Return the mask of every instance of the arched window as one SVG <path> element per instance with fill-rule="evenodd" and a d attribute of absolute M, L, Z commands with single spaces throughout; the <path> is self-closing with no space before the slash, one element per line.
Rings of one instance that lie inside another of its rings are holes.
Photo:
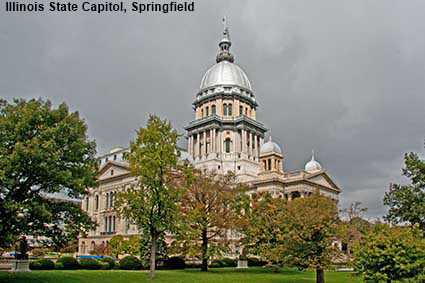
<path fill-rule="evenodd" d="M 116 226 L 116 216 L 113 216 L 112 228 L 112 232 L 115 232 Z"/>
<path fill-rule="evenodd" d="M 206 110 L 206 116 L 209 116 L 209 107 L 207 105 Z"/>
<path fill-rule="evenodd" d="M 109 193 L 106 193 L 106 208 L 109 208 Z"/>
<path fill-rule="evenodd" d="M 243 115 L 243 106 L 239 106 L 239 115 Z"/>
<path fill-rule="evenodd" d="M 95 200 L 95 206 L 96 212 L 98 210 L 99 206 L 99 197 L 100 196 L 96 195 Z"/>
<path fill-rule="evenodd" d="M 86 211 L 90 210 L 89 209 L 89 196 L 87 196 L 86 201 Z"/>
<path fill-rule="evenodd" d="M 94 241 L 92 241 L 91 244 L 90 250 L 93 251 L 95 250 L 96 245 Z"/>
<path fill-rule="evenodd" d="M 248 116 L 248 108 L 246 108 L 245 111 L 245 115 Z"/>
<path fill-rule="evenodd" d="M 227 116 L 228 114 L 227 108 L 228 110 L 227 104 L 223 104 L 223 116 Z"/>
<path fill-rule="evenodd" d="M 232 104 L 228 104 L 228 115 L 231 116 L 232 116 Z"/>
<path fill-rule="evenodd" d="M 270 171 L 271 169 L 271 159 L 268 159 L 268 169 L 266 170 Z"/>
<path fill-rule="evenodd" d="M 108 222 L 109 222 L 108 232 L 112 232 L 112 216 L 109 216 Z"/>
<path fill-rule="evenodd" d="M 114 199 L 115 201 L 114 196 L 115 194 L 112 192 L 110 194 L 110 207 L 113 207 L 114 203 Z"/>
<path fill-rule="evenodd" d="M 201 118 L 205 117 L 204 116 L 204 111 L 205 110 L 201 109 Z"/>
<path fill-rule="evenodd" d="M 211 111 L 212 113 L 210 114 L 215 115 L 216 113 L 216 105 L 212 105 L 211 107 Z"/>
<path fill-rule="evenodd" d="M 86 252 L 86 248 L 85 250 L 86 246 L 86 245 L 84 241 L 81 242 L 80 250 L 80 254 L 85 254 Z"/>
<path fill-rule="evenodd" d="M 230 153 L 231 149 L 231 140 L 230 138 L 226 138 L 224 142 L 225 146 L 225 151 L 226 153 Z"/>

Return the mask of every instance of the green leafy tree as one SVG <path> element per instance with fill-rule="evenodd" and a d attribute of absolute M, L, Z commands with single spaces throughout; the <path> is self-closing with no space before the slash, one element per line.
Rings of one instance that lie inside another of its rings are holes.
<path fill-rule="evenodd" d="M 425 273 L 425 240 L 417 224 L 413 227 L 406 227 L 390 226 L 386 224 L 376 224 L 373 229 L 362 238 L 354 247 L 354 260 L 356 270 L 363 275 L 364 282 L 371 283 L 385 282 L 388 283 L 411 278 L 411 282 L 421 282 Z"/>
<path fill-rule="evenodd" d="M 201 271 L 208 271 L 208 259 L 212 256 L 217 255 L 228 249 L 229 243 L 226 236 L 230 229 L 234 228 L 237 220 L 241 215 L 236 211 L 238 198 L 244 187 L 237 183 L 234 174 L 220 175 L 210 172 L 205 172 L 189 167 L 182 169 L 184 177 L 183 185 L 185 189 L 180 205 L 181 206 L 182 220 L 184 227 L 178 235 L 175 247 L 182 253 L 191 256 L 201 257 L 202 262 Z"/>
<path fill-rule="evenodd" d="M 333 258 L 337 255 L 337 251 L 332 244 L 336 237 L 336 233 L 339 222 L 338 212 L 335 200 L 316 193 L 306 197 L 294 199 L 290 201 L 272 197 L 268 194 L 254 196 L 250 206 L 247 210 L 248 222 L 245 232 L 245 240 L 250 251 L 265 258 L 272 264 L 292 266 L 302 269 L 312 268 L 316 270 L 316 283 L 324 283 L 324 269 L 330 265 Z"/>
<path fill-rule="evenodd" d="M 139 238 L 138 243 L 138 254 L 140 254 L 140 259 L 142 263 L 142 266 L 146 268 L 150 266 L 150 259 L 151 249 L 150 251 L 151 243 L 151 238 L 148 236 L 141 235 Z M 158 239 L 157 244 L 157 248 L 156 265 L 160 262 L 164 262 L 167 258 L 167 245 L 165 241 L 165 235 L 161 235 Z"/>
<path fill-rule="evenodd" d="M 407 222 L 411 224 L 419 224 L 420 228 L 425 232 L 425 161 L 420 159 L 416 153 L 411 152 L 405 155 L 405 167 L 402 174 L 411 180 L 411 185 L 404 185 L 394 184 L 390 186 L 390 191 L 385 194 L 384 201 L 385 206 L 386 205 L 390 207 L 385 219 L 393 223 L 402 223 Z"/>
<path fill-rule="evenodd" d="M 94 223 L 87 220 L 86 214 L 78 207 L 50 198 L 49 194 L 60 193 L 69 198 L 76 198 L 86 193 L 86 188 L 96 185 L 95 177 L 97 168 L 97 162 L 95 156 L 95 142 L 88 139 L 86 125 L 77 112 L 70 113 L 66 104 L 61 104 L 56 108 L 52 107 L 51 101 L 18 99 L 11 103 L 0 101 L 0 230 L 0 247 L 7 247 L 21 235 L 28 234 L 53 236 L 61 231 L 68 239 L 69 231 L 63 231 L 62 225 L 64 221 L 71 220 L 75 223 L 74 228 L 78 227 L 72 237 L 77 233 L 93 228 Z"/>
<path fill-rule="evenodd" d="M 116 258 L 118 258 L 118 256 L 123 254 L 124 253 L 124 249 L 125 241 L 123 236 L 121 235 L 115 235 L 110 239 L 109 244 L 110 248 L 112 256 L 113 256 Z"/>
<path fill-rule="evenodd" d="M 260 194 L 253 194 L 249 205 L 246 207 L 244 216 L 245 222 L 242 231 L 244 236 L 242 240 L 245 246 L 245 252 L 252 254 L 258 255 L 268 260 L 270 266 L 272 264 L 278 266 L 282 264 L 282 254 L 284 246 L 285 245 L 283 236 L 287 233 L 285 225 L 282 220 L 285 217 L 287 201 L 281 198 L 274 198 L 268 193 L 264 193 Z"/>
<path fill-rule="evenodd" d="M 117 199 L 116 204 L 118 212 L 137 225 L 141 233 L 150 237 L 151 241 L 150 274 L 152 280 L 155 276 L 155 267 L 158 244 L 158 239 L 166 232 L 176 232 L 178 221 L 178 202 L 181 194 L 179 189 L 175 184 L 177 163 L 180 151 L 177 143 L 179 136 L 177 132 L 173 129 L 169 121 L 161 119 L 155 116 L 150 116 L 146 128 L 140 128 L 137 133 L 137 137 L 130 145 L 130 150 L 127 156 L 130 168 L 130 173 L 137 178 L 139 185 L 138 187 L 117 194 Z"/>

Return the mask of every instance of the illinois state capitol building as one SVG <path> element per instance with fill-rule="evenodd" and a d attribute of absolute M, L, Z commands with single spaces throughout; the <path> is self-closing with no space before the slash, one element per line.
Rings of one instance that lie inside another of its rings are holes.
<path fill-rule="evenodd" d="M 284 155 L 279 145 L 269 137 L 265 142 L 265 133 L 269 130 L 255 118 L 258 105 L 255 94 L 248 78 L 242 69 L 234 63 L 234 57 L 230 52 L 231 42 L 228 29 L 225 28 L 222 39 L 219 43 L 219 52 L 216 58 L 216 62 L 204 75 L 192 106 L 195 112 L 195 119 L 186 126 L 188 146 L 187 152 L 182 152 L 181 160 L 187 160 L 198 168 L 203 168 L 225 174 L 230 170 L 235 173 L 239 181 L 248 183 L 252 188 L 251 192 L 268 192 L 277 197 L 285 198 L 289 200 L 307 195 L 318 190 L 323 194 L 337 200 L 341 190 L 335 183 L 330 176 L 315 159 L 313 154 L 303 169 L 294 171 L 284 171 Z M 138 234 L 137 227 L 115 213 L 113 209 L 115 193 L 129 187 L 137 186 L 137 181 L 129 173 L 128 163 L 123 159 L 123 153 L 128 149 L 114 148 L 109 154 L 99 157 L 100 167 L 98 174 L 98 187 L 89 189 L 89 193 L 83 201 L 82 206 L 99 226 L 95 230 L 88 233 L 87 237 L 79 239 L 79 255 L 89 254 L 98 245 L 106 245 L 112 236 L 118 234 L 126 237 Z"/>

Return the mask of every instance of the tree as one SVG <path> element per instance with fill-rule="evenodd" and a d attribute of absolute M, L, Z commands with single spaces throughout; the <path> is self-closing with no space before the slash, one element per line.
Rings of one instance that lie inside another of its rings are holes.
<path fill-rule="evenodd" d="M 282 264 L 282 256 L 284 245 L 283 236 L 287 233 L 285 225 L 282 220 L 285 217 L 287 201 L 281 198 L 274 198 L 268 193 L 263 193 L 259 194 L 253 194 L 251 198 L 250 203 L 245 209 L 245 222 L 242 231 L 244 236 L 242 241 L 245 245 L 246 252 L 258 255 L 268 260 L 269 264 L 273 264 L 278 266 Z"/>
<path fill-rule="evenodd" d="M 80 217 L 86 214 L 78 207 L 67 205 L 49 197 L 52 193 L 60 193 L 66 198 L 77 198 L 86 193 L 87 187 L 96 186 L 95 176 L 97 169 L 97 161 L 95 157 L 95 142 L 88 139 L 86 125 L 77 112 L 70 113 L 66 104 L 60 104 L 57 108 L 53 107 L 50 101 L 17 99 L 12 103 L 0 100 L 0 240 L 0 247 L 6 247 L 15 242 L 19 235 L 31 234 L 36 235 L 47 235 L 56 233 L 63 228 L 62 223 L 68 219 L 73 219 L 79 232 L 93 228 L 93 222 L 79 222 Z"/>
<path fill-rule="evenodd" d="M 140 259 L 142 263 L 142 266 L 146 268 L 150 266 L 150 255 L 151 239 L 149 236 L 141 235 L 140 236 L 138 240 L 138 247 L 137 251 L 140 256 Z M 157 247 L 156 264 L 160 262 L 164 262 L 167 258 L 167 246 L 165 240 L 165 235 L 161 235 L 158 239 L 157 243 Z"/>
<path fill-rule="evenodd" d="M 113 256 L 116 258 L 118 258 L 118 256 L 124 253 L 124 249 L 125 241 L 123 236 L 121 235 L 115 235 L 110 239 L 109 244 L 110 248 L 112 256 Z"/>
<path fill-rule="evenodd" d="M 347 256 L 351 254 L 351 246 L 356 242 L 371 229 L 372 225 L 373 224 L 363 218 L 363 213 L 367 211 L 367 208 L 362 207 L 360 202 L 352 202 L 349 208 L 342 210 L 343 215 L 345 216 L 338 227 L 337 235 L 338 239 L 342 241 L 342 249 L 347 252 Z"/>
<path fill-rule="evenodd" d="M 411 224 L 418 224 L 423 231 L 425 231 L 425 160 L 421 160 L 416 153 L 410 152 L 405 155 L 405 167 L 402 174 L 411 180 L 411 185 L 404 185 L 394 184 L 390 186 L 390 192 L 385 193 L 384 202 L 385 205 L 389 206 L 389 211 L 385 218 L 388 221 L 394 223 L 402 223 L 407 222 Z"/>
<path fill-rule="evenodd" d="M 150 116 L 146 128 L 140 128 L 137 132 L 137 136 L 135 140 L 131 142 L 129 152 L 126 157 L 129 161 L 130 173 L 138 179 L 139 186 L 117 194 L 116 206 L 119 213 L 124 216 L 135 224 L 143 235 L 148 235 L 151 240 L 150 275 L 151 280 L 155 277 L 155 266 L 157 251 L 158 239 L 166 232 L 174 232 L 178 225 L 178 202 L 181 194 L 179 188 L 175 184 L 177 162 L 180 151 L 177 142 L 179 135 L 172 127 L 169 121 L 161 119 L 155 116 Z"/>
<path fill-rule="evenodd" d="M 385 282 L 389 283 L 395 281 L 407 279 L 413 279 L 415 283 L 425 272 L 425 241 L 417 223 L 414 227 L 404 227 L 394 226 L 392 227 L 387 224 L 377 223 L 374 228 L 361 239 L 357 243 L 354 248 L 354 259 L 355 267 L 359 273 L 363 275 L 364 281 L 370 283 L 381 282 Z"/>
<path fill-rule="evenodd" d="M 302 269 L 311 268 L 316 269 L 316 283 L 324 283 L 324 269 L 329 266 L 333 258 L 337 255 L 337 251 L 332 244 L 336 237 L 336 233 L 339 221 L 336 201 L 317 192 L 312 195 L 287 201 L 279 198 L 273 198 L 268 194 L 253 195 L 251 205 L 245 210 L 248 217 L 247 227 L 245 231 L 245 241 L 250 251 L 265 258 L 272 264 L 292 266 Z"/>
<path fill-rule="evenodd" d="M 205 172 L 189 167 L 183 169 L 185 190 L 181 202 L 181 206 L 182 220 L 184 227 L 178 235 L 175 247 L 182 253 L 192 256 L 199 256 L 202 260 L 201 271 L 208 271 L 208 260 L 212 255 L 219 254 L 228 248 L 227 233 L 234 227 L 239 215 L 236 210 L 236 203 L 240 194 L 243 190 L 243 186 L 236 183 L 235 175 L 230 173 L 226 175 L 219 175 L 213 172 Z"/>

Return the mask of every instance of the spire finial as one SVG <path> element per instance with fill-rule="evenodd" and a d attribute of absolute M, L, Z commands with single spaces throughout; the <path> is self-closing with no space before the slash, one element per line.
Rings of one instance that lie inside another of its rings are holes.
<path fill-rule="evenodd" d="M 314 149 L 312 149 L 312 159 L 310 160 L 314 161 L 315 160 L 314 155 Z"/>
<path fill-rule="evenodd" d="M 223 31 L 223 37 L 221 41 L 219 42 L 220 52 L 217 56 L 216 61 L 218 63 L 224 61 L 228 61 L 232 63 L 234 62 L 234 58 L 232 54 L 231 54 L 229 50 L 230 50 L 231 43 L 229 30 L 227 26 L 227 21 L 226 17 L 223 17 L 222 20 L 224 30 Z"/>

